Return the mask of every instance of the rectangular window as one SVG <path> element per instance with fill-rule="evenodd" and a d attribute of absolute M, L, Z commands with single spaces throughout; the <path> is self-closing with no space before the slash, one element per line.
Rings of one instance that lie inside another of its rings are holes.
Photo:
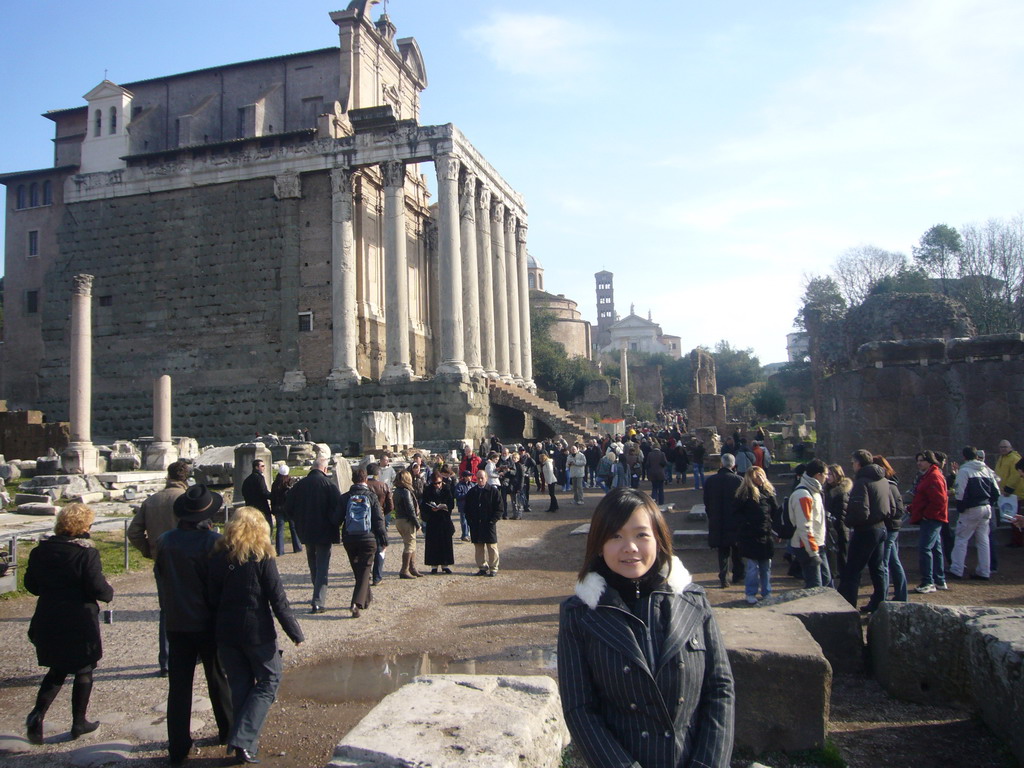
<path fill-rule="evenodd" d="M 25 314 L 34 314 L 38 313 L 38 291 L 36 290 L 25 291 Z"/>
<path fill-rule="evenodd" d="M 27 247 L 28 245 L 27 255 L 31 257 L 38 255 L 39 249 L 38 243 L 39 239 L 37 230 L 32 230 L 28 232 L 28 240 Z"/>
<path fill-rule="evenodd" d="M 103 295 L 98 297 L 98 302 L 99 306 L 104 307 L 108 307 L 112 306 L 113 300 L 112 295 Z"/>
<path fill-rule="evenodd" d="M 313 312 L 301 312 L 298 314 L 299 332 L 311 332 L 313 329 Z"/>

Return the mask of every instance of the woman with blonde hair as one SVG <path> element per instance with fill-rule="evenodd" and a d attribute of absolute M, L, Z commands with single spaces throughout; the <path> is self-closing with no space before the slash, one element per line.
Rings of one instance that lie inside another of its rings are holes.
<path fill-rule="evenodd" d="M 418 504 L 415 492 L 412 474 L 407 470 L 401 470 L 396 476 L 393 494 L 396 527 L 403 541 L 402 563 L 400 573 L 400 578 L 409 579 L 422 576 L 415 566 L 416 534 L 421 527 L 421 523 L 418 513 Z"/>
<path fill-rule="evenodd" d="M 738 527 L 737 546 L 745 562 L 745 594 L 747 603 L 753 605 L 758 602 L 757 594 L 759 586 L 762 600 L 771 594 L 771 560 L 774 553 L 772 530 L 772 521 L 778 509 L 774 488 L 762 468 L 755 466 L 748 469 L 736 494 L 736 518 Z"/>
<path fill-rule="evenodd" d="M 215 631 L 219 658 L 227 676 L 232 698 L 233 720 L 228 739 L 228 747 L 235 750 L 237 763 L 256 763 L 259 736 L 270 707 L 274 701 L 281 677 L 281 664 L 273 615 L 296 646 L 304 641 L 302 630 L 293 615 L 282 584 L 270 538 L 270 529 L 262 513 L 254 507 L 244 506 L 236 510 L 225 527 L 223 537 L 216 542 L 210 567 L 210 596 L 216 608 Z"/>
<path fill-rule="evenodd" d="M 93 683 L 92 673 L 103 654 L 99 625 L 98 599 L 109 603 L 114 591 L 104 577 L 99 554 L 88 534 L 94 519 L 94 511 L 85 504 L 73 503 L 64 507 L 57 515 L 53 536 L 43 541 L 30 553 L 24 581 L 26 589 L 39 597 L 28 631 L 29 638 L 35 646 L 39 665 L 49 667 L 37 694 L 35 705 L 26 720 L 27 738 L 33 744 L 43 744 L 43 719 L 68 675 L 73 675 L 71 737 L 75 739 L 98 728 L 99 723 L 87 721 L 86 716 Z"/>

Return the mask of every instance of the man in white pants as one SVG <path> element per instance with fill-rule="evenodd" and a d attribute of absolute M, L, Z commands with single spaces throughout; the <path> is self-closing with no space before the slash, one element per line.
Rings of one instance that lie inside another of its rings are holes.
<path fill-rule="evenodd" d="M 976 447 L 967 446 L 962 451 L 964 461 L 957 474 L 955 483 L 956 503 L 959 514 L 955 542 L 951 556 L 950 577 L 961 580 L 964 576 L 966 555 L 970 538 L 974 538 L 978 563 L 971 579 L 986 580 L 990 579 L 990 532 L 989 523 L 998 500 L 999 490 L 994 473 L 979 459 Z"/>

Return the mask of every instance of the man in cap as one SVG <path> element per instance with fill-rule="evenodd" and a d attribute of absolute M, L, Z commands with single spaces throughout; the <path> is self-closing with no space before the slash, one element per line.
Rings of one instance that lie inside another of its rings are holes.
<path fill-rule="evenodd" d="M 142 504 L 130 524 L 127 533 L 128 540 L 147 559 L 156 560 L 157 542 L 162 535 L 176 527 L 177 519 L 173 511 L 173 506 L 176 499 L 188 489 L 187 480 L 190 473 L 190 465 L 183 461 L 176 461 L 168 466 L 166 485 L 164 489 L 148 497 Z M 165 616 L 162 609 L 159 614 L 158 633 L 159 648 L 158 653 L 159 677 L 167 677 L 168 651 Z"/>
<path fill-rule="evenodd" d="M 159 537 L 154 571 L 161 610 L 165 615 L 169 650 L 168 663 L 169 677 L 167 709 L 168 752 L 171 766 L 183 766 L 192 749 L 190 726 L 194 676 L 197 659 L 202 661 L 221 744 L 226 744 L 231 724 L 231 698 L 226 676 L 218 660 L 214 629 L 214 610 L 208 595 L 209 556 L 221 535 L 212 529 L 211 518 L 221 509 L 223 498 L 199 483 L 178 496 L 173 503 L 173 512 L 177 519 L 177 527 Z"/>

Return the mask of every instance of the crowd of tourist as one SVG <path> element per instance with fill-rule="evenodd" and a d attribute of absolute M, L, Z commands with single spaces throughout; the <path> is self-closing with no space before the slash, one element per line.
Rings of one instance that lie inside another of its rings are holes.
<path fill-rule="evenodd" d="M 849 478 L 841 465 L 815 459 L 796 466 L 792 489 L 782 500 L 757 461 L 741 471 L 742 439 L 723 449 L 720 469 L 705 482 L 703 498 L 708 519 L 709 546 L 718 552 L 720 587 L 726 588 L 731 574 L 732 584 L 744 584 L 747 603 L 754 604 L 771 593 L 770 566 L 775 544 L 783 545 L 790 575 L 803 580 L 805 587 L 832 586 L 856 608 L 862 572 L 868 570 L 873 592 L 861 611 L 872 614 L 884 600 L 907 601 L 910 588 L 899 554 L 898 534 L 905 522 L 919 526 L 919 583 L 913 590 L 921 595 L 949 589 L 949 581 L 969 578 L 987 582 L 998 569 L 998 554 L 991 537 L 1000 521 L 1011 526 L 1013 547 L 1024 546 L 1024 461 L 1007 440 L 1000 441 L 993 469 L 986 465 L 984 452 L 972 446 L 962 448 L 962 463 L 951 462 L 944 453 L 926 449 L 916 455 L 917 475 L 904 486 L 886 457 L 861 449 L 849 458 Z M 969 575 L 965 564 L 972 541 L 976 552 L 976 565 Z M 949 509 L 953 505 L 959 513 L 955 530 L 950 526 Z"/>

